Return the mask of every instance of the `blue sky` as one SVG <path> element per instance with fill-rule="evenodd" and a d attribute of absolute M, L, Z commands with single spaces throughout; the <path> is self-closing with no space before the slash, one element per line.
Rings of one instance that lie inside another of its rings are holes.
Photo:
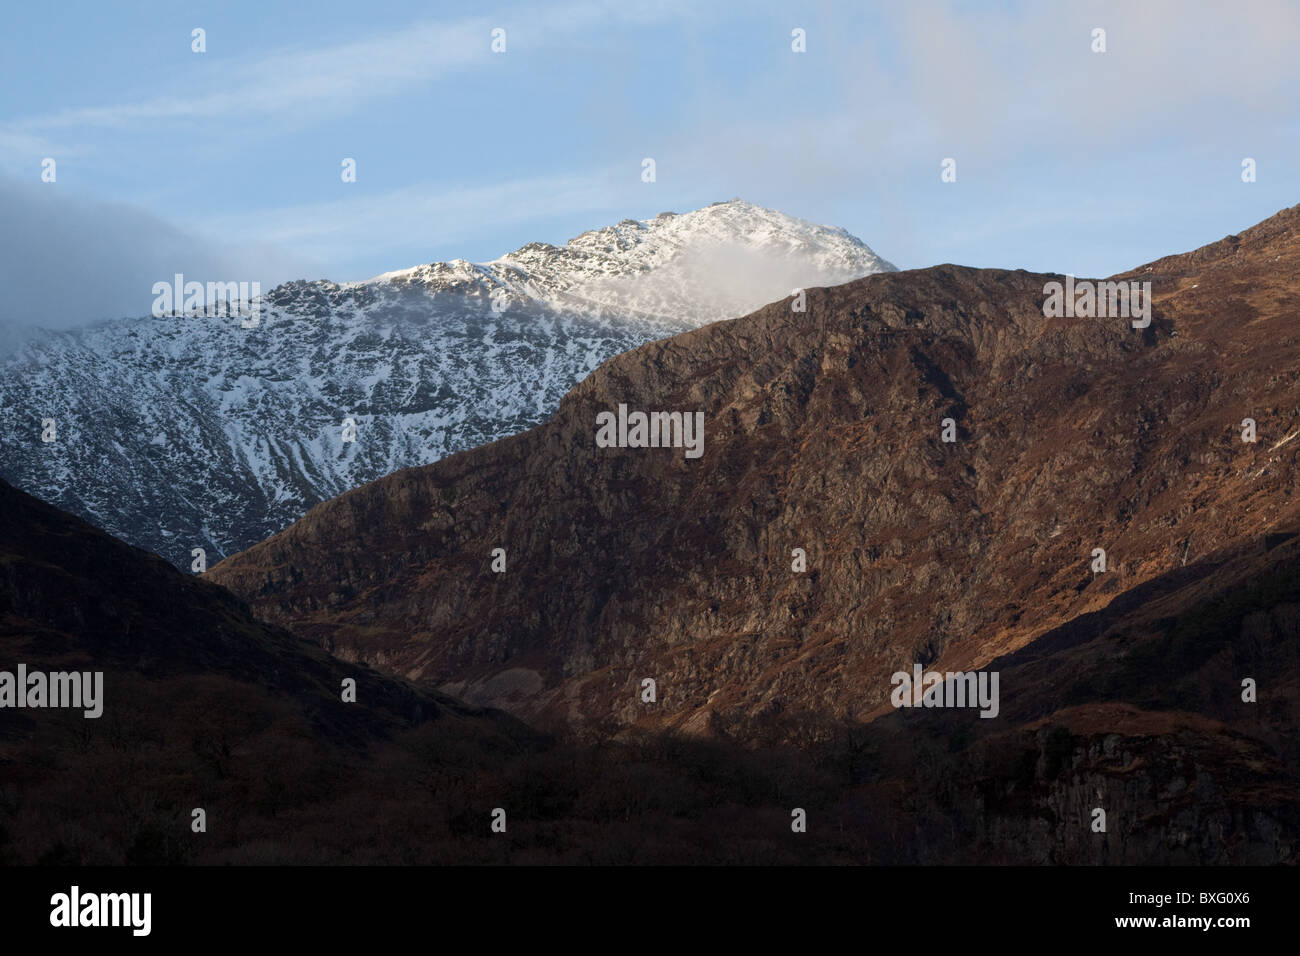
<path fill-rule="evenodd" d="M 0 272 L 7 291 L 0 319 L 56 325 L 149 311 L 151 282 L 181 270 L 274 282 L 297 277 L 353 280 L 442 258 L 492 259 L 533 239 L 561 243 L 587 228 L 737 197 L 852 231 L 902 269 L 949 262 L 1102 276 L 1215 240 L 1300 201 L 1300 132 L 1294 105 L 1300 81 L 1300 5 L 1284 0 L 1097 2 L 692 3 L 566 2 L 511 5 L 325 1 L 297 4 L 225 0 L 219 3 L 71 3 L 11 6 L 0 48 Z M 941 183 L 940 164 L 948 156 L 957 161 L 957 182 Z M 1257 160 L 1257 182 L 1241 182 L 1242 158 Z M 807 53 L 791 52 L 791 29 L 806 30 Z M 506 29 L 506 53 L 490 51 L 492 28 Z M 656 159 L 657 182 L 641 182 L 642 158 Z M 357 161 L 357 183 L 339 179 L 344 157 Z M 207 53 L 190 51 L 194 27 L 206 30 Z M 57 161 L 57 182 L 40 182 L 45 157 Z M 1091 51 L 1094 27 L 1106 29 L 1106 53 Z"/>

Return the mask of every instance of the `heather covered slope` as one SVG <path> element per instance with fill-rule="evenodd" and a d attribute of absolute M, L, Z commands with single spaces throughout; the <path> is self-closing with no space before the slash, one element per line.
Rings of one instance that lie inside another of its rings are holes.
<path fill-rule="evenodd" d="M 1126 318 L 1043 318 L 1043 283 L 1063 277 L 949 266 L 881 275 L 809 293 L 806 313 L 779 301 L 745 317 L 655 342 L 611 360 L 572 390 L 546 425 L 427 467 L 402 471 L 321 505 L 283 533 L 217 566 L 210 575 L 250 602 L 257 613 L 346 656 L 535 718 L 568 722 L 590 718 L 706 730 L 715 720 L 753 719 L 773 711 L 862 719 L 887 706 L 890 673 L 918 662 L 949 668 L 984 665 L 1168 572 L 1297 522 L 1295 432 L 1300 429 L 1300 237 L 1294 208 L 1232 240 L 1231 257 L 1199 252 L 1135 272 L 1153 277 L 1154 317 L 1148 329 L 1134 329 Z M 633 409 L 705 412 L 705 453 L 694 461 L 677 449 L 597 448 L 596 415 L 622 403 Z M 659 701 L 644 706 L 636 691 L 645 676 L 658 681 Z M 509 555 L 506 573 L 492 573 L 490 554 L 498 546 Z M 1257 420 L 1259 441 L 1243 443 L 1241 421 Z M 791 571 L 793 548 L 807 551 L 807 572 Z M 944 418 L 955 419 L 958 441 L 940 441 Z M 1096 547 L 1106 550 L 1108 571 L 1090 570 Z"/>

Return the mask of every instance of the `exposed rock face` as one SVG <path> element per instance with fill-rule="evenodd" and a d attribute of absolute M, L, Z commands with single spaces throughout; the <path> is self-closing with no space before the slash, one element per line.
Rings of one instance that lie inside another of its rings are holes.
<path fill-rule="evenodd" d="M 1144 330 L 1124 318 L 1043 318 L 1045 275 L 943 266 L 809 291 L 804 314 L 785 299 L 747 316 L 651 343 L 609 361 L 570 392 L 546 425 L 429 466 L 401 471 L 321 505 L 281 534 L 217 566 L 210 576 L 251 602 L 257 613 L 352 658 L 544 721 L 608 718 L 706 731 L 716 723 L 783 712 L 863 719 L 889 711 L 890 675 L 917 662 L 945 670 L 983 666 L 1157 578 L 1297 524 L 1295 432 L 1300 431 L 1300 211 L 1297 207 L 1221 243 L 1136 270 L 1129 278 L 1153 283 L 1154 317 Z M 597 415 L 621 404 L 632 410 L 704 412 L 704 455 L 692 460 L 679 448 L 597 448 Z M 638 690 L 644 677 L 657 681 L 658 702 L 642 704 Z M 1241 441 L 1246 417 L 1258 421 L 1258 443 Z M 506 573 L 490 570 L 494 548 L 506 550 Z M 795 547 L 807 552 L 807 572 L 791 571 Z M 945 418 L 954 419 L 957 441 L 940 440 Z M 1098 547 L 1106 552 L 1107 571 L 1090 570 Z"/>

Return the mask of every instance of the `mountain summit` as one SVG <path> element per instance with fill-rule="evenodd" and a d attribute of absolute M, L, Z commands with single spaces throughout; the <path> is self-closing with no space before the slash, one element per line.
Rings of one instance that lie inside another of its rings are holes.
<path fill-rule="evenodd" d="M 796 287 L 834 285 L 877 272 L 898 270 L 845 230 L 822 226 L 733 198 L 686 214 L 666 212 L 646 221 L 627 219 L 615 225 L 585 232 L 560 247 L 534 242 L 489 263 L 477 264 L 457 260 L 388 273 L 360 285 L 389 282 L 413 285 L 434 291 L 490 296 L 499 290 L 506 298 L 547 304 L 556 310 L 650 319 L 674 328 L 739 316 L 789 294 Z"/>
<path fill-rule="evenodd" d="M 440 262 L 348 284 L 296 281 L 263 295 L 257 329 L 228 318 L 172 317 L 116 321 L 77 331 L 43 333 L 3 360 L 0 382 L 0 477 L 188 569 L 193 549 L 202 548 L 211 561 L 243 549 L 282 529 L 314 504 L 401 468 L 421 465 L 539 424 L 554 411 L 562 395 L 605 360 L 644 342 L 749 311 L 798 287 L 831 284 L 894 268 L 849 234 L 736 200 L 680 215 L 665 213 L 584 233 L 560 247 L 535 242 L 490 263 Z M 53 441 L 41 441 L 46 420 L 54 423 Z"/>

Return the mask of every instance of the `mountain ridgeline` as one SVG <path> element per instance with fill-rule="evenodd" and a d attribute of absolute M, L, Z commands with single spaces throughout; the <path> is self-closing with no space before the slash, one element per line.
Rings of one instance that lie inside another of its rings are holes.
<path fill-rule="evenodd" d="M 258 325 L 245 329 L 237 318 L 191 315 L 106 322 L 88 329 L 35 334 L 0 362 L 0 477 L 188 570 L 193 549 L 202 548 L 211 561 L 249 547 L 297 519 L 312 505 L 401 468 L 423 464 L 534 426 L 549 417 L 564 394 L 603 360 L 650 340 L 749 311 L 800 286 L 849 280 L 892 267 L 851 235 L 735 200 L 681 215 L 666 213 L 584 233 L 562 246 L 532 243 L 491 263 L 439 262 L 357 283 L 293 282 L 269 291 L 257 303 Z"/>

